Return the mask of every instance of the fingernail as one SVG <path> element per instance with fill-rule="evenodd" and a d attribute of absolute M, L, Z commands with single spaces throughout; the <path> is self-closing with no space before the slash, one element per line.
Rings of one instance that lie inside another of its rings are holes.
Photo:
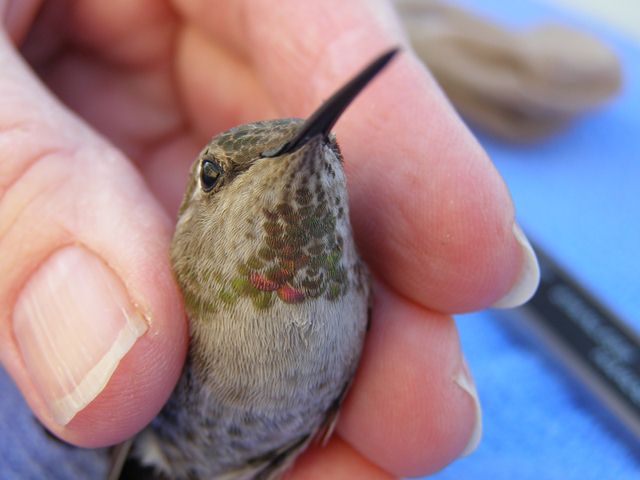
<path fill-rule="evenodd" d="M 75 246 L 62 249 L 49 258 L 31 278 L 19 296 L 13 315 L 14 334 L 25 366 L 32 380 L 51 412 L 53 418 L 59 425 L 66 425 L 104 389 L 118 364 L 148 327 L 143 315 L 132 305 L 122 282 L 102 260 L 82 247 Z"/>
<path fill-rule="evenodd" d="M 475 424 L 467 444 L 461 455 L 463 457 L 471 454 L 479 445 L 482 435 L 482 410 L 476 388 L 466 361 L 462 358 L 461 368 L 454 379 L 455 383 L 467 393 L 472 398 L 475 410 Z"/>
<path fill-rule="evenodd" d="M 532 297 L 538 287 L 540 276 L 540 271 L 536 255 L 532 247 L 527 238 L 517 223 L 513 224 L 513 233 L 521 248 L 523 253 L 523 262 L 520 273 L 515 283 L 507 294 L 499 300 L 493 304 L 493 308 L 512 308 L 522 305 Z"/>

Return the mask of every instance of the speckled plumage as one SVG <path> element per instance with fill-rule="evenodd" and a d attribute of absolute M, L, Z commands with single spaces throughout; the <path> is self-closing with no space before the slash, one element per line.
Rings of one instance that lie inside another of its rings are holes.
<path fill-rule="evenodd" d="M 334 138 L 319 136 L 292 154 L 274 158 L 260 158 L 260 152 L 285 142 L 302 123 L 293 119 L 262 122 L 238 127 L 213 139 L 196 161 L 181 211 L 172 248 L 172 260 L 178 281 L 183 291 L 191 330 L 190 354 L 186 370 L 170 401 L 135 448 L 173 478 L 268 478 L 282 469 L 332 419 L 354 373 L 361 349 L 367 322 L 368 280 L 352 239 L 342 158 Z M 213 192 L 206 193 L 198 186 L 201 166 L 204 159 L 214 159 L 224 168 L 224 177 Z"/>
<path fill-rule="evenodd" d="M 190 349 L 184 372 L 170 400 L 152 424 L 134 441 L 133 454 L 143 464 L 153 466 L 163 477 L 179 479 L 276 479 L 315 438 L 329 436 L 357 366 L 368 321 L 369 281 L 366 269 L 356 250 L 349 220 L 347 191 L 340 150 L 330 129 L 352 99 L 396 52 L 392 50 L 381 56 L 335 94 L 306 121 L 291 119 L 258 122 L 237 127 L 213 138 L 196 159 L 180 211 L 170 256 L 190 321 Z"/>

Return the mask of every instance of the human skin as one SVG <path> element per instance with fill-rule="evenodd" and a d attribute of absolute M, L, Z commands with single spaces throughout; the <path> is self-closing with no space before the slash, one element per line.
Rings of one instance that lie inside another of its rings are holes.
<path fill-rule="evenodd" d="M 535 258 L 517 228 L 509 192 L 483 150 L 461 122 L 429 74 L 411 52 L 388 2 L 377 0 L 295 2 L 186 0 L 49 1 L 36 17 L 41 1 L 0 1 L 6 33 L 0 41 L 0 359 L 38 418 L 61 439 L 89 448 L 116 443 L 136 433 L 156 415 L 179 377 L 187 346 L 186 320 L 168 259 L 173 223 L 191 162 L 213 133 L 258 119 L 308 115 L 328 95 L 384 49 L 399 44 L 404 51 L 355 101 L 334 128 L 345 158 L 352 221 L 359 249 L 373 271 L 375 298 L 372 323 L 356 380 L 343 408 L 336 434 L 325 449 L 316 445 L 299 460 L 290 478 L 368 478 L 423 475 L 439 470 L 476 444 L 481 420 L 477 399 L 451 314 L 494 306 L 514 306 L 526 300 L 535 287 Z M 83 382 L 80 406 L 51 406 L 104 357 L 112 363 L 100 371 L 104 382 Z M 137 326 L 120 358 L 105 354 L 124 324 Z M 83 364 L 70 381 L 52 381 L 57 367 L 73 360 Z M 86 279 L 86 295 L 74 295 L 73 279 Z M 96 272 L 111 279 L 96 281 L 96 290 L 107 288 L 111 297 L 92 293 Z M 32 343 L 44 327 L 53 343 Z M 101 335 L 90 333 L 101 324 Z"/>

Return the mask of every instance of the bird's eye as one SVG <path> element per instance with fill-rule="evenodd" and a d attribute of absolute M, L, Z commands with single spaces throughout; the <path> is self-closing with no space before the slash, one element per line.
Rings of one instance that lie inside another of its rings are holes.
<path fill-rule="evenodd" d="M 217 163 L 210 160 L 206 160 L 202 162 L 200 176 L 201 174 L 201 186 L 204 192 L 210 192 L 217 184 L 221 178 L 223 173 L 222 167 Z"/>

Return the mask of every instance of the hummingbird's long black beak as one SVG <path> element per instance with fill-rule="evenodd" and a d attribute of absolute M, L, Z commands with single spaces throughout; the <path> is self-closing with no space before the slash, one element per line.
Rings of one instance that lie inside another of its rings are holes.
<path fill-rule="evenodd" d="M 280 147 L 263 153 L 261 157 L 276 157 L 296 151 L 317 135 L 328 136 L 331 130 L 339 118 L 353 100 L 375 76 L 379 73 L 398 52 L 399 48 L 394 48 L 381 55 L 335 93 L 316 110 L 302 125 L 294 138 Z"/>

